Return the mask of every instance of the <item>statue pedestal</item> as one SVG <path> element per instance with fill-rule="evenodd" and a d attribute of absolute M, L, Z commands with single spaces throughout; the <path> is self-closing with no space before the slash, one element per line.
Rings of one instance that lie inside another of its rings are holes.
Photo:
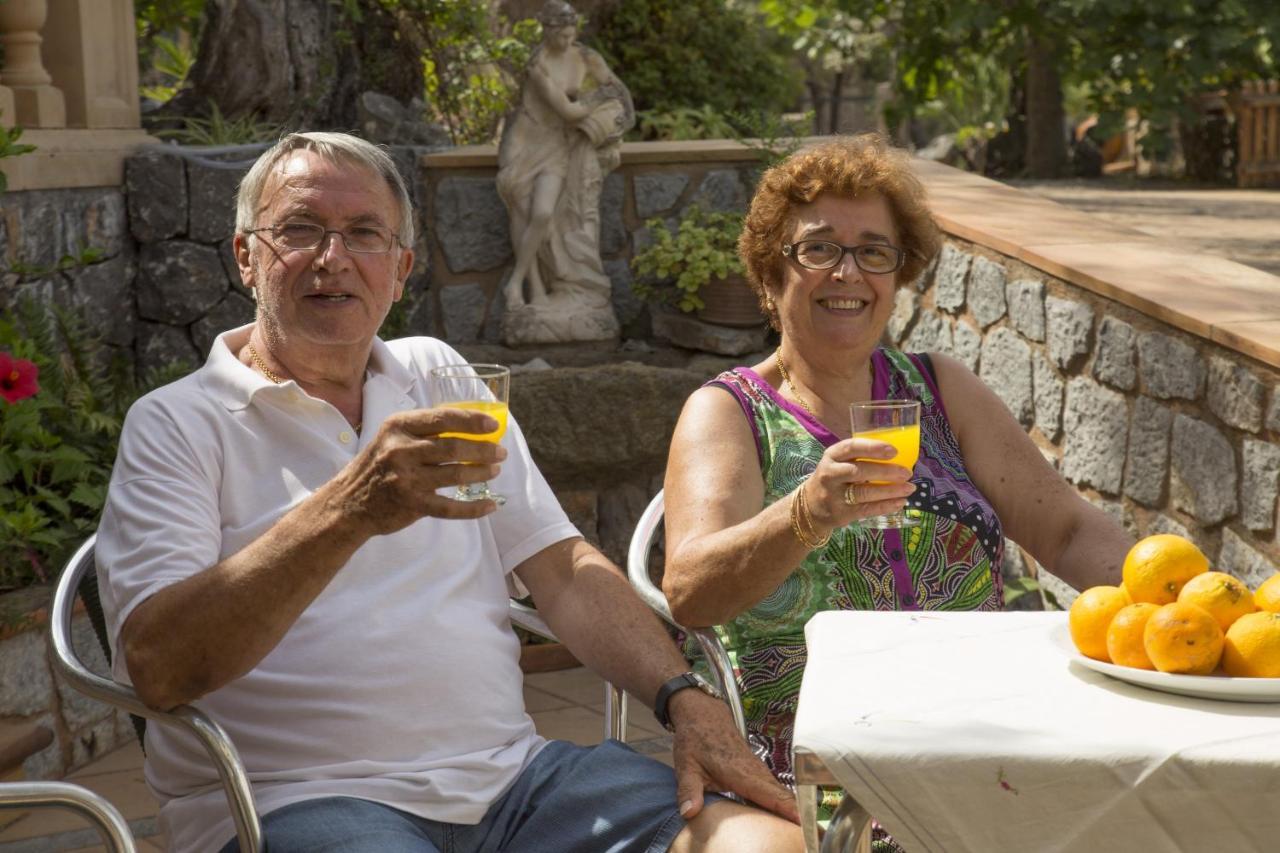
<path fill-rule="evenodd" d="M 543 304 L 528 304 L 513 309 L 509 307 L 501 318 L 501 336 L 503 343 L 509 346 L 615 340 L 620 336 L 620 326 L 610 304 L 596 305 L 585 305 L 576 300 L 558 300 L 554 298 Z"/>

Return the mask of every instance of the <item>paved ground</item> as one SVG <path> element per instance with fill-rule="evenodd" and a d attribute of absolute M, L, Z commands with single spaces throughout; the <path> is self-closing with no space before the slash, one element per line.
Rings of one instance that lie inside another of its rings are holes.
<path fill-rule="evenodd" d="M 601 742 L 604 732 L 604 682 L 581 667 L 573 669 L 526 676 L 525 704 L 540 734 L 545 737 L 589 744 Z M 153 853 L 165 849 L 156 827 L 157 804 L 143 781 L 141 752 L 136 744 L 118 750 L 73 773 L 68 780 L 100 793 L 121 811 L 139 840 L 137 848 L 144 853 Z M 96 834 L 81 818 L 65 810 L 43 809 L 30 812 L 0 812 L 0 853 L 49 853 L 53 851 L 103 851 Z M 628 741 L 636 749 L 670 764 L 670 738 L 644 706 L 634 702 L 631 707 Z"/>
<path fill-rule="evenodd" d="M 1198 246 L 1209 252 L 1280 276 L 1280 190 L 1247 190 L 1216 188 L 1194 188 L 1181 184 L 1118 178 L 1045 182 L 1011 181 L 1007 183 L 1074 208 L 1186 246 Z"/>

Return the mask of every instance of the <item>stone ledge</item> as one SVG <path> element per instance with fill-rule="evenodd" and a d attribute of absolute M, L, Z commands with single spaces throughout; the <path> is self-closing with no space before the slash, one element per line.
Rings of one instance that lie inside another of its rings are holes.
<path fill-rule="evenodd" d="M 689 140 L 691 141 L 624 142 L 621 149 L 621 166 L 650 163 L 662 164 L 751 162 L 759 159 L 759 154 L 747 145 L 736 140 Z M 471 145 L 423 155 L 421 164 L 429 169 L 497 168 L 497 145 Z"/>
<path fill-rule="evenodd" d="M 26 130 L 18 142 L 37 146 L 36 151 L 2 161 L 9 191 L 107 186 L 118 187 L 124 184 L 124 161 L 143 145 L 160 144 L 159 140 L 138 129 L 67 129 L 63 130 Z"/>

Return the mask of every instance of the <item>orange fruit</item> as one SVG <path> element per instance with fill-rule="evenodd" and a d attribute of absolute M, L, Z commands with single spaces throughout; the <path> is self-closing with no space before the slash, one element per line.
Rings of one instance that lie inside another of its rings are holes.
<path fill-rule="evenodd" d="M 1110 586 L 1096 586 L 1083 591 L 1070 606 L 1068 619 L 1070 632 L 1074 644 L 1083 655 L 1102 661 L 1110 661 L 1107 650 L 1107 631 L 1113 617 L 1123 608 L 1131 603 L 1128 595 L 1122 587 Z"/>
<path fill-rule="evenodd" d="M 1215 617 L 1224 632 L 1240 617 L 1255 611 L 1254 599 L 1247 586 L 1237 578 L 1222 572 L 1210 571 L 1197 575 L 1186 582 L 1179 593 L 1176 601 L 1198 605 Z"/>
<path fill-rule="evenodd" d="M 1270 612 L 1280 612 L 1280 573 L 1276 573 L 1260 585 L 1254 593 L 1253 600 L 1258 609 Z"/>
<path fill-rule="evenodd" d="M 1144 639 L 1144 629 L 1149 618 L 1159 609 L 1159 605 L 1148 603 L 1138 603 L 1126 606 L 1119 610 L 1112 619 L 1106 633 L 1106 645 L 1110 661 L 1119 665 L 1149 670 L 1156 669 L 1145 650 Z"/>
<path fill-rule="evenodd" d="M 1174 602 L 1183 585 L 1193 577 L 1208 570 L 1209 562 L 1196 545 L 1183 537 L 1171 534 L 1159 534 L 1143 538 L 1131 548 L 1125 559 L 1122 571 L 1123 583 L 1135 603 L 1148 602 L 1162 605 Z"/>
<path fill-rule="evenodd" d="M 1280 678 L 1280 613 L 1262 611 L 1242 616 L 1231 627 L 1226 634 L 1222 662 L 1224 671 L 1230 676 Z"/>
<path fill-rule="evenodd" d="M 1144 629 L 1144 649 L 1157 670 L 1168 673 L 1207 675 L 1216 668 L 1222 656 L 1224 643 L 1224 634 L 1215 617 L 1198 605 L 1176 602 L 1161 606 L 1148 620 Z"/>

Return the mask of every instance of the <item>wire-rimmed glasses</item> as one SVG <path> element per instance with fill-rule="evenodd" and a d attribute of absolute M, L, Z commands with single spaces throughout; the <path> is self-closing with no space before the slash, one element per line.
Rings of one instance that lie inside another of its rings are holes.
<path fill-rule="evenodd" d="M 375 225 L 357 225 L 342 229 L 327 229 L 315 223 L 295 222 L 284 222 L 269 226 L 246 230 L 249 234 L 267 233 L 272 244 L 279 248 L 296 251 L 312 250 L 320 246 L 329 234 L 338 234 L 348 252 L 368 254 L 385 253 L 391 249 L 398 238 L 389 229 Z"/>
<path fill-rule="evenodd" d="M 852 254 L 857 267 L 865 272 L 878 274 L 891 273 L 901 268 L 905 260 L 906 251 L 885 243 L 870 243 L 847 246 L 824 240 L 802 240 L 795 243 L 783 243 L 782 254 L 793 259 L 803 267 L 814 270 L 824 270 L 833 268 L 842 263 L 846 253 Z"/>

